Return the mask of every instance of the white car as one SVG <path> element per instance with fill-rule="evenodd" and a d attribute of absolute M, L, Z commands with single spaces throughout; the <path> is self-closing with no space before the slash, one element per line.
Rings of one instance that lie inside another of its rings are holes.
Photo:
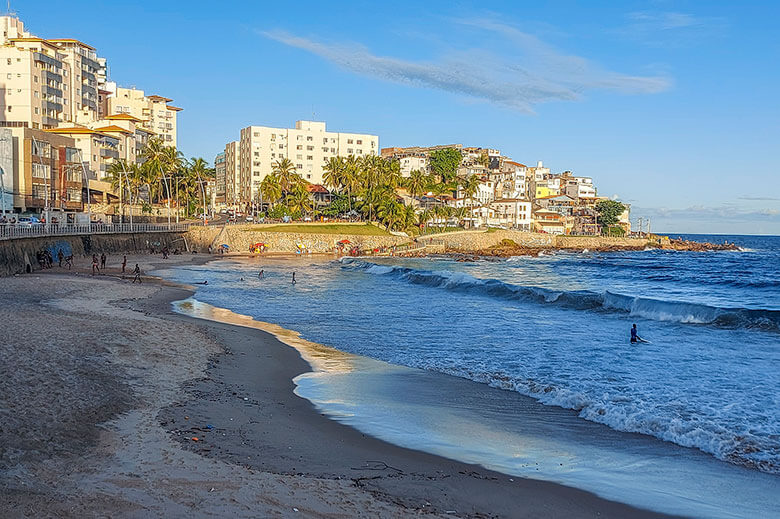
<path fill-rule="evenodd" d="M 250 215 L 245 218 L 245 221 L 249 222 L 253 222 L 254 220 L 253 216 Z"/>
<path fill-rule="evenodd" d="M 34 227 L 44 225 L 37 217 L 19 217 L 17 222 L 17 226 L 24 227 Z"/>

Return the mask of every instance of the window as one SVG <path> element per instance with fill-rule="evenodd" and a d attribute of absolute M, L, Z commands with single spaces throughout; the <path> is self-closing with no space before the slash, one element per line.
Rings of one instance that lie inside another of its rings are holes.
<path fill-rule="evenodd" d="M 283 149 L 284 147 L 284 145 L 282 144 L 280 144 L 278 145 L 279 149 Z"/>
<path fill-rule="evenodd" d="M 348 139 L 347 142 L 349 144 L 353 144 L 353 139 Z"/>
<path fill-rule="evenodd" d="M 313 151 L 314 149 L 314 147 L 312 146 L 307 146 L 307 151 Z"/>
<path fill-rule="evenodd" d="M 50 166 L 45 164 L 33 163 L 32 166 L 32 178 L 47 178 L 50 170 Z"/>
<path fill-rule="evenodd" d="M 68 201 L 75 202 L 82 202 L 82 192 L 80 188 L 71 188 L 67 188 L 67 193 Z"/>
<path fill-rule="evenodd" d="M 348 154 L 353 154 L 353 150 L 352 148 L 348 148 L 347 151 Z"/>
<path fill-rule="evenodd" d="M 327 144 L 327 138 L 323 138 L 323 144 Z"/>
<path fill-rule="evenodd" d="M 312 141 L 313 139 L 313 137 L 309 136 L 308 135 L 306 140 L 308 141 Z"/>
<path fill-rule="evenodd" d="M 301 158 L 302 160 L 302 154 L 298 154 L 297 153 L 296 158 L 300 160 Z"/>
<path fill-rule="evenodd" d="M 307 156 L 307 160 L 311 160 L 309 161 L 313 160 L 313 156 L 309 155 Z"/>
<path fill-rule="evenodd" d="M 303 165 L 301 164 L 297 164 L 296 167 L 298 169 L 302 169 L 303 167 Z"/>
<path fill-rule="evenodd" d="M 311 174 L 307 174 L 306 177 L 307 179 L 311 179 Z"/>
<path fill-rule="evenodd" d="M 302 150 L 303 148 L 303 146 L 301 145 L 297 145 L 296 148 L 298 150 Z"/>
<path fill-rule="evenodd" d="M 357 140 L 356 143 L 357 144 L 359 145 L 362 144 L 362 140 Z"/>
<path fill-rule="evenodd" d="M 46 194 L 46 186 L 41 184 L 32 184 L 32 194 L 33 198 L 40 199 L 45 199 L 47 195 Z"/>

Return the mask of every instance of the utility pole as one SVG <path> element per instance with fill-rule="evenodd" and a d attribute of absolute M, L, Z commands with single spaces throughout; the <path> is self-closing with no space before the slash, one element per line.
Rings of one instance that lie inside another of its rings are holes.
<path fill-rule="evenodd" d="M 88 230 L 91 231 L 91 207 L 90 198 L 89 179 L 80 149 L 77 148 L 77 150 L 82 169 L 83 178 L 86 186 L 87 192 L 87 199 L 88 221 Z"/>

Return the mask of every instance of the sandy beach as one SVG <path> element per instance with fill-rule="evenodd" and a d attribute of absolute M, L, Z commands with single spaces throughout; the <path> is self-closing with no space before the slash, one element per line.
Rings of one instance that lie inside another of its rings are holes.
<path fill-rule="evenodd" d="M 263 330 L 187 317 L 172 312 L 171 302 L 189 297 L 191 290 L 147 277 L 140 286 L 120 277 L 118 266 L 122 256 L 111 256 L 105 276 L 90 276 L 88 259 L 82 257 L 70 273 L 57 268 L 27 276 L 0 279 L 0 311 L 7 333 L 0 350 L 4 376 L 0 378 L 0 494 L 0 517 L 400 517 L 419 516 L 464 517 L 654 517 L 659 516 L 568 487 L 496 473 L 483 468 L 391 445 L 320 415 L 311 403 L 295 395 L 292 378 L 311 369 L 298 352 Z M 128 256 L 128 269 L 137 262 L 146 270 L 164 262 L 158 256 Z M 163 264 L 205 262 L 208 255 L 173 256 Z"/>

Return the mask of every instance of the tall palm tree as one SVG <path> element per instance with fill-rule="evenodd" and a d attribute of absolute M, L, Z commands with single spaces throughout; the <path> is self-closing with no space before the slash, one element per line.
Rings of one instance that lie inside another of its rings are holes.
<path fill-rule="evenodd" d="M 282 197 L 282 188 L 278 176 L 272 173 L 264 178 L 260 185 L 260 192 L 265 200 L 268 200 L 270 204 L 274 204 Z"/>
<path fill-rule="evenodd" d="M 360 188 L 361 182 L 361 167 L 362 165 L 359 159 L 352 155 L 349 155 L 344 161 L 343 183 L 348 195 L 350 213 L 352 209 L 352 199 L 354 192 Z"/>
<path fill-rule="evenodd" d="M 344 172 L 346 168 L 345 160 L 341 157 L 330 157 L 323 168 L 324 172 L 323 177 L 325 184 L 334 190 L 339 191 L 343 187 L 345 178 L 344 177 Z"/>
<path fill-rule="evenodd" d="M 289 158 L 282 158 L 274 163 L 272 169 L 273 174 L 277 176 L 280 184 L 284 192 L 291 192 L 295 186 L 300 185 L 304 182 L 302 178 L 296 172 L 295 166 Z"/>
<path fill-rule="evenodd" d="M 428 183 L 426 176 L 421 170 L 414 170 L 406 180 L 405 183 L 410 195 L 415 198 L 422 194 L 426 191 L 426 187 Z"/>

